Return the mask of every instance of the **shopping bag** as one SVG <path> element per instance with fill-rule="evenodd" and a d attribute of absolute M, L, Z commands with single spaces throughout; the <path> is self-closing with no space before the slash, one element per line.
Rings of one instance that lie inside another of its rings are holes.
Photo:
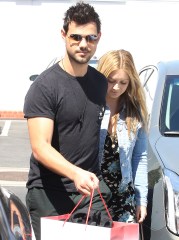
<path fill-rule="evenodd" d="M 137 223 L 133 223 L 117 222 L 113 221 L 113 225 L 111 229 L 110 240 L 139 240 L 139 224 Z"/>
<path fill-rule="evenodd" d="M 48 239 L 57 240 L 113 240 L 139 240 L 139 227 L 138 223 L 130 223 L 118 222 L 112 221 L 112 228 L 107 227 L 88 225 L 88 220 L 90 211 L 92 204 L 93 192 L 91 196 L 86 222 L 85 224 L 70 222 L 68 221 L 70 217 L 79 205 L 85 196 L 82 197 L 79 202 L 72 211 L 71 213 L 63 215 L 56 216 L 42 217 L 41 220 L 41 240 L 50 240 Z M 112 220 L 112 218 L 103 199 L 99 189 L 98 191 L 108 214 L 110 220 Z"/>

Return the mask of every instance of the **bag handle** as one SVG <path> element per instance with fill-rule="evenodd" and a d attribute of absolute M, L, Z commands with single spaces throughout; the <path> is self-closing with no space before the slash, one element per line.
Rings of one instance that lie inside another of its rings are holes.
<path fill-rule="evenodd" d="M 65 220 L 63 224 L 63 227 L 64 225 L 69 219 L 73 213 L 83 200 L 86 196 L 87 195 L 83 195 L 79 201 L 73 209 L 68 215 L 68 216 Z M 87 226 L 88 222 L 89 216 L 92 205 L 92 202 L 94 194 L 94 189 L 93 189 L 90 196 L 90 201 L 88 210 L 87 214 L 86 223 L 85 223 Z M 104 206 L 109 217 L 111 221 L 113 221 L 110 213 L 105 202 L 104 198 L 103 198 L 99 188 L 97 188 L 97 190 L 99 194 Z"/>

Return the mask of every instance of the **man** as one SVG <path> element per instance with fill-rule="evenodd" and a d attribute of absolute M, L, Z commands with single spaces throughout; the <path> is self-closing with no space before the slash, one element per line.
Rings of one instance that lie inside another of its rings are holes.
<path fill-rule="evenodd" d="M 98 15 L 91 5 L 83 3 L 78 3 L 74 6 L 71 6 L 65 14 L 63 29 L 60 31 L 66 47 L 66 52 L 64 58 L 58 63 L 43 72 L 35 81 L 31 86 L 25 98 L 24 111 L 25 117 L 28 121 L 28 127 L 32 151 L 30 162 L 30 170 L 27 185 L 28 191 L 26 201 L 29 210 L 36 239 L 40 240 L 40 218 L 44 216 L 60 215 L 71 211 L 83 194 L 87 196 L 81 207 L 86 207 L 89 203 L 89 196 L 92 190 L 99 187 L 106 201 L 110 196 L 110 191 L 101 179 L 98 158 L 99 131 L 104 111 L 107 83 L 105 77 L 94 68 L 88 66 L 88 62 L 94 54 L 101 36 L 101 23 Z M 103 204 L 96 190 L 94 196 L 93 209 L 105 211 Z"/>

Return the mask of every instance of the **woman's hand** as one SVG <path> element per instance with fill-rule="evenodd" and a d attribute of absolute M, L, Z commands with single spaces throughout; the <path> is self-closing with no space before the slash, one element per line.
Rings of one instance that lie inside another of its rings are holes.
<path fill-rule="evenodd" d="M 138 223 L 142 223 L 145 219 L 147 215 L 147 208 L 144 206 L 137 206 L 136 209 L 136 218 Z"/>

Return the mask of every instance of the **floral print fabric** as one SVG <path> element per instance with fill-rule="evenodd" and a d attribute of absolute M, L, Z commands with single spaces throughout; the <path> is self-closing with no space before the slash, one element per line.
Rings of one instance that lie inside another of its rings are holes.
<path fill-rule="evenodd" d="M 134 198 L 135 194 L 132 181 L 129 183 L 122 193 L 120 192 L 119 191 L 122 177 L 121 173 L 119 155 L 119 151 L 117 137 L 113 139 L 108 133 L 106 137 L 104 149 L 104 158 L 102 162 L 101 163 L 101 169 L 103 178 L 106 183 L 110 189 L 112 193 L 112 196 L 109 203 L 108 204 L 109 209 L 113 217 L 114 222 L 115 221 L 126 222 L 135 222 L 135 203 Z"/>

